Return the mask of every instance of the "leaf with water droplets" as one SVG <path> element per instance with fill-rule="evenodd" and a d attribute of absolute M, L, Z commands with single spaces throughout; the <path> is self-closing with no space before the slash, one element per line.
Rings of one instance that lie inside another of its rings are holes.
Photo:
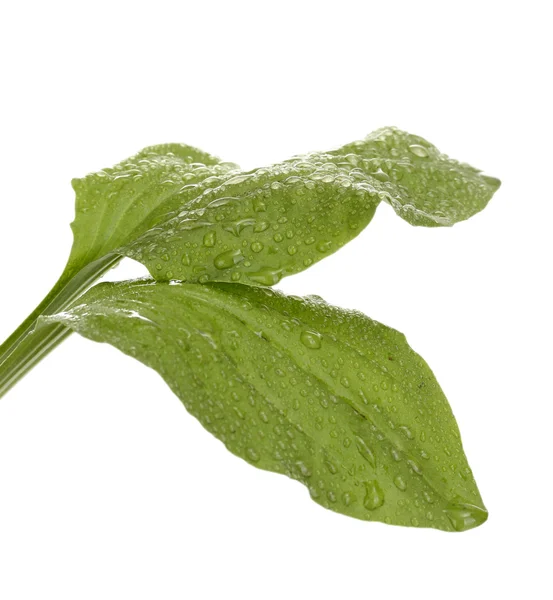
<path fill-rule="evenodd" d="M 360 233 L 371 220 L 380 201 L 381 183 L 360 171 L 353 171 L 351 165 L 340 167 L 333 162 L 333 157 L 319 154 L 293 160 L 222 180 L 220 185 L 206 190 L 192 201 L 165 215 L 164 221 L 117 250 L 121 253 L 143 263 L 157 280 L 173 279 L 190 282 L 231 281 L 266 286 L 274 285 L 284 277 L 301 271 L 336 251 Z"/>
<path fill-rule="evenodd" d="M 355 142 L 328 153 L 317 152 L 295 157 L 282 163 L 236 175 L 233 173 L 173 211 L 167 211 L 157 226 L 121 247 L 118 251 L 145 264 L 154 278 L 161 280 L 176 279 L 190 282 L 229 281 L 268 286 L 276 284 L 282 277 L 300 272 L 336 251 L 359 234 L 371 220 L 379 203 L 388 201 L 402 218 L 413 224 L 430 226 L 451 225 L 482 210 L 499 186 L 498 180 L 482 175 L 478 170 L 448 158 L 423 139 L 393 128 L 385 128 L 375 132 L 361 142 Z"/>
<path fill-rule="evenodd" d="M 222 162 L 218 159 L 198 149 L 182 144 L 164 144 L 147 148 L 112 168 L 107 168 L 72 181 L 76 196 L 76 215 L 72 225 L 74 241 L 68 266 L 78 270 L 84 265 L 99 259 L 138 237 L 165 219 L 167 213 L 179 208 L 211 186 L 216 185 L 227 175 L 237 170 L 237 165 Z M 215 232 L 208 232 L 209 236 L 214 236 Z"/>
<path fill-rule="evenodd" d="M 447 226 L 469 218 L 484 208 L 500 185 L 500 180 L 482 174 L 479 170 L 450 158 L 424 139 L 392 127 L 386 127 L 373 132 L 363 140 L 346 145 L 333 152 L 338 163 L 344 162 L 344 155 L 360 169 L 381 181 L 387 193 L 383 199 L 392 205 L 396 213 L 411 224 L 427 226 Z"/>
<path fill-rule="evenodd" d="M 91 289 L 67 310 L 45 320 L 63 324 L 91 339 L 109 343 L 158 371 L 191 413 L 231 451 L 257 467 L 285 474 L 305 484 L 316 502 L 332 510 L 361 519 L 408 526 L 431 527 L 448 531 L 464 531 L 485 522 L 487 515 L 462 447 L 459 431 L 448 403 L 426 362 L 409 347 L 403 335 L 357 312 L 333 307 L 316 297 L 296 298 L 263 288 L 224 283 L 203 285 L 179 283 L 157 283 L 150 279 L 115 284 L 106 282 Z"/>

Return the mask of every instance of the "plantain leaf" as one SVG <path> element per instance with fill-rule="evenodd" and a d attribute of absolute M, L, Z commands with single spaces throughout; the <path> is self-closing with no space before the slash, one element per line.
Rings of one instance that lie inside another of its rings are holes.
<path fill-rule="evenodd" d="M 76 194 L 76 217 L 71 225 L 74 235 L 74 241 L 68 265 L 73 271 L 80 270 L 83 266 L 116 251 L 121 246 L 139 236 L 157 223 L 168 212 L 183 205 L 202 191 L 200 183 L 209 178 L 211 182 L 218 181 L 222 175 L 238 170 L 237 166 L 231 163 L 222 163 L 216 158 L 195 148 L 181 144 L 166 144 L 148 147 L 132 157 L 111 168 L 71 181 Z"/>
<path fill-rule="evenodd" d="M 191 413 L 232 452 L 259 468 L 285 474 L 305 484 L 314 500 L 326 508 L 361 519 L 451 531 L 462 531 L 481 525 L 488 517 L 462 448 L 459 431 L 447 401 L 426 362 L 409 347 L 403 335 L 357 312 L 333 307 L 316 297 L 289 297 L 269 289 L 224 283 L 203 285 L 176 283 L 157 283 L 150 279 L 119 283 L 105 283 L 95 286 L 64 312 L 42 319 L 45 324 L 60 323 L 93 340 L 109 343 L 158 371 Z"/>
<path fill-rule="evenodd" d="M 255 285 L 274 286 L 282 277 L 299 272 L 337 250 L 360 233 L 373 217 L 378 204 L 387 193 L 381 183 L 349 165 L 345 167 L 335 165 L 331 156 L 318 154 L 304 157 L 231 177 L 218 186 L 204 191 L 199 197 L 166 216 L 167 219 L 118 251 L 144 264 L 157 280 L 177 280 L 204 283 L 210 281 L 238 281 Z"/>
<path fill-rule="evenodd" d="M 355 142 L 330 153 L 314 153 L 294 158 L 277 165 L 229 176 L 218 185 L 208 188 L 191 202 L 187 198 L 178 209 L 167 213 L 158 225 L 117 251 L 145 264 L 153 277 L 159 280 L 175 279 L 188 282 L 235 281 L 256 285 L 274 285 L 283 277 L 299 272 L 337 250 L 359 234 L 371 220 L 380 201 L 389 202 L 399 215 L 412 224 L 431 226 L 450 225 L 467 218 L 484 208 L 499 186 L 499 181 L 481 174 L 475 169 L 448 158 L 423 139 L 392 128 L 384 128 L 373 133 L 361 142 Z"/>
<path fill-rule="evenodd" d="M 382 181 L 387 192 L 385 198 L 392 206 L 398 215 L 413 225 L 434 226 L 450 226 L 460 221 L 467 219 L 483 209 L 500 186 L 500 180 L 482 174 L 479 170 L 450 158 L 424 139 L 392 127 L 386 127 L 373 132 L 363 140 L 347 145 L 332 153 L 340 157 L 344 157 L 368 174 Z"/>

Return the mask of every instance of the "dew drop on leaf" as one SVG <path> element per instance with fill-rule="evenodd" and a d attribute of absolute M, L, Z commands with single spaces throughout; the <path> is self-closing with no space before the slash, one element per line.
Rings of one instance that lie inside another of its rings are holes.
<path fill-rule="evenodd" d="M 269 228 L 269 224 L 265 221 L 259 221 L 254 225 L 253 230 L 256 233 L 260 233 L 265 231 Z"/>
<path fill-rule="evenodd" d="M 305 477 L 309 477 L 312 475 L 311 471 L 303 461 L 298 461 L 296 464 L 301 474 Z"/>
<path fill-rule="evenodd" d="M 325 460 L 325 465 L 328 470 L 331 474 L 336 474 L 338 471 L 337 467 L 331 462 L 327 460 L 326 462 Z"/>
<path fill-rule="evenodd" d="M 363 502 L 364 507 L 368 510 L 374 510 L 378 508 L 383 505 L 384 501 L 384 494 L 380 486 L 376 480 L 365 482 L 365 487 L 366 491 L 365 496 Z"/>
<path fill-rule="evenodd" d="M 253 462 L 258 462 L 260 458 L 258 453 L 257 453 L 255 449 L 251 448 L 248 448 L 247 451 L 247 455 L 249 459 Z"/>
<path fill-rule="evenodd" d="M 373 452 L 368 446 L 363 438 L 356 436 L 356 447 L 360 455 L 375 469 L 376 464 L 376 460 Z"/>
<path fill-rule="evenodd" d="M 260 241 L 256 241 L 251 243 L 251 250 L 256 253 L 258 253 L 263 250 L 264 246 L 263 243 L 259 242 Z"/>
<path fill-rule="evenodd" d="M 406 490 L 407 486 L 403 478 L 399 475 L 394 478 L 394 484 L 399 490 L 404 491 Z"/>
<path fill-rule="evenodd" d="M 271 286 L 277 284 L 280 280 L 282 275 L 280 270 L 269 269 L 263 269 L 257 272 L 248 274 L 249 278 L 253 281 L 262 285 Z"/>
<path fill-rule="evenodd" d="M 300 340 L 302 344 L 306 347 L 310 349 L 317 349 L 321 348 L 321 335 L 317 332 L 312 331 L 308 330 L 303 330 L 300 335 Z"/>
<path fill-rule="evenodd" d="M 332 245 L 332 241 L 322 241 L 318 243 L 316 247 L 319 252 L 324 253 L 329 251 Z"/>
<path fill-rule="evenodd" d="M 414 437 L 414 436 L 410 428 L 406 426 L 402 425 L 403 426 L 399 426 L 398 428 L 405 436 L 408 440 L 412 440 Z"/>
<path fill-rule="evenodd" d="M 426 148 L 418 144 L 413 144 L 409 146 L 409 151 L 415 155 L 421 158 L 426 158 L 429 156 L 428 152 Z"/>
<path fill-rule="evenodd" d="M 470 504 L 460 503 L 450 503 L 445 510 L 445 513 L 456 531 L 464 531 L 475 527 L 486 521 L 488 517 L 488 512 L 481 508 Z"/>
<path fill-rule="evenodd" d="M 352 496 L 349 492 L 345 492 L 342 496 L 342 501 L 345 506 L 349 506 L 351 504 L 352 500 Z"/>
<path fill-rule="evenodd" d="M 207 232 L 206 233 L 203 238 L 203 245 L 206 247 L 215 247 L 216 235 L 215 231 L 211 230 Z"/>
<path fill-rule="evenodd" d="M 381 182 L 386 182 L 390 179 L 388 175 L 380 168 L 379 169 L 371 175 Z"/>
<path fill-rule="evenodd" d="M 227 269 L 243 261 L 244 257 L 240 249 L 236 250 L 230 250 L 222 253 L 217 256 L 214 260 L 214 264 L 216 268 L 220 270 Z"/>

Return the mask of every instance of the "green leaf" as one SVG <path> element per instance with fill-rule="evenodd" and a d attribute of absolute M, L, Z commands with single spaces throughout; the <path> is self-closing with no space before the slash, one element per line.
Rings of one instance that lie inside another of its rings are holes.
<path fill-rule="evenodd" d="M 68 265 L 73 271 L 80 270 L 83 266 L 116 251 L 121 246 L 139 236 L 165 218 L 166 213 L 181 207 L 202 192 L 202 182 L 209 178 L 211 183 L 218 182 L 223 175 L 238 169 L 233 163 L 222 163 L 216 158 L 195 148 L 181 144 L 165 144 L 146 148 L 136 155 L 115 166 L 72 181 L 76 196 L 76 217 L 71 225 L 74 235 L 74 241 Z"/>
<path fill-rule="evenodd" d="M 204 283 L 210 281 L 239 281 L 243 283 L 268 286 L 276 284 L 282 277 L 300 272 L 338 249 L 358 235 L 371 220 L 382 195 L 387 194 L 381 183 L 349 165 L 345 167 L 337 166 L 330 156 L 318 154 L 236 175 L 205 192 L 173 213 L 157 226 L 118 251 L 144 264 L 157 280 L 177 280 Z"/>
<path fill-rule="evenodd" d="M 188 201 L 143 235 L 119 249 L 121 253 L 145 264 L 156 280 L 178 280 L 192 282 L 233 281 L 255 285 L 275 285 L 282 277 L 299 272 L 337 250 L 359 234 L 371 220 L 379 203 L 387 201 L 402 218 L 413 224 L 430 226 L 449 225 L 469 217 L 483 209 L 499 186 L 499 181 L 482 175 L 476 169 L 449 159 L 423 139 L 392 128 L 384 128 L 368 136 L 365 141 L 347 145 L 331 153 L 314 153 L 297 157 L 273 166 L 233 175 L 205 191 L 191 202 Z"/>
<path fill-rule="evenodd" d="M 197 285 L 139 280 L 134 282 L 97 284 L 65 312 L 46 318 L 46 323 L 62 323 L 94 341 L 107 342 L 156 370 L 202 425 L 223 442 L 229 450 L 259 468 L 282 473 L 305 484 L 314 500 L 324 507 L 357 518 L 395 524 L 463 532 L 486 521 L 487 514 L 467 462 L 453 414 L 429 367 L 407 344 L 403 335 L 357 312 L 332 307 L 315 297 L 289 297 L 269 289 L 232 284 Z"/>
<path fill-rule="evenodd" d="M 467 219 L 483 209 L 500 186 L 500 180 L 482 174 L 479 170 L 450 158 L 424 139 L 391 127 L 385 127 L 374 132 L 363 140 L 344 146 L 333 153 L 340 157 L 344 156 L 362 170 L 383 182 L 388 193 L 385 199 L 390 203 L 398 215 L 413 225 L 434 226 L 450 226 L 457 222 Z"/>

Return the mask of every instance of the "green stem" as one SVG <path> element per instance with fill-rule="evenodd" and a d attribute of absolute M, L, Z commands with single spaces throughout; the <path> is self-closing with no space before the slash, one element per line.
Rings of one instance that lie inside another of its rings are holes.
<path fill-rule="evenodd" d="M 70 270 L 66 270 L 52 289 L 40 304 L 6 340 L 0 347 L 0 398 L 37 363 L 70 334 L 71 330 L 59 324 L 46 324 L 36 328 L 38 318 L 42 315 L 52 314 L 64 310 L 71 302 L 77 298 L 93 283 L 120 260 L 120 255 L 108 255 L 88 265 L 79 271 L 73 276 Z"/>

